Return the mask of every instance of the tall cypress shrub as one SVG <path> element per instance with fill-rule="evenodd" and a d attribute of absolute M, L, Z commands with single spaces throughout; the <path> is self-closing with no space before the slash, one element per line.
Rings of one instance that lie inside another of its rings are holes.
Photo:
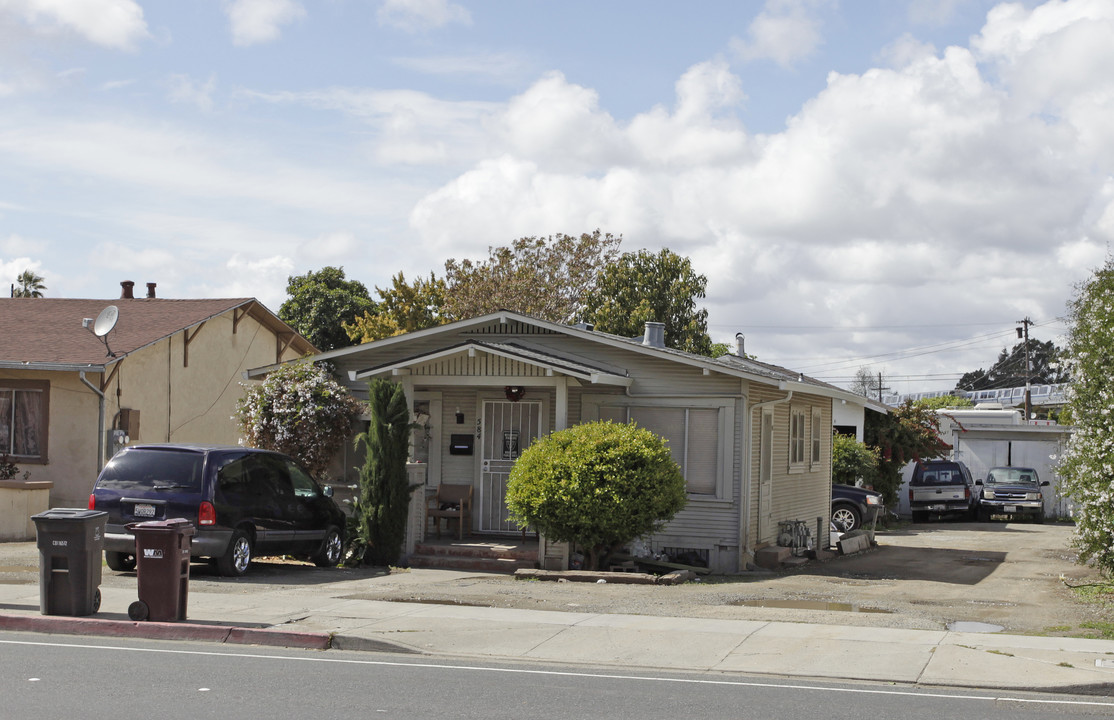
<path fill-rule="evenodd" d="M 358 537 L 363 546 L 361 558 L 364 563 L 378 566 L 397 564 L 402 553 L 411 491 L 416 487 L 409 485 L 406 468 L 410 432 L 413 427 L 403 387 L 385 379 L 375 378 L 369 384 L 369 407 L 371 419 L 369 429 L 356 438 L 357 448 L 362 442 L 366 451 L 366 459 L 360 474 L 360 498 L 358 506 Z"/>

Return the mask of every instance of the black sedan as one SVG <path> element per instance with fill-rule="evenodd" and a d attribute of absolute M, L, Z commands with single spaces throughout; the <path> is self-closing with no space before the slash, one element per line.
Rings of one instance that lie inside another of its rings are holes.
<path fill-rule="evenodd" d="M 831 510 L 831 521 L 842 534 L 859 528 L 866 521 L 872 520 L 876 508 L 879 515 L 885 512 L 882 494 L 872 490 L 843 484 L 833 483 L 832 487 Z"/>

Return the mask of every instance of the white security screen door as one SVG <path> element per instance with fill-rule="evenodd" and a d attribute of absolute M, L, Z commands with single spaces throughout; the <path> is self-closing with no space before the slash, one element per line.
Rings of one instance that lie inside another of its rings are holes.
<path fill-rule="evenodd" d="M 516 402 L 485 400 L 483 404 L 481 446 L 481 482 L 479 503 L 480 511 L 479 528 L 481 532 L 510 532 L 519 530 L 518 525 L 509 520 L 505 501 L 508 477 L 516 459 L 541 433 L 541 402 L 526 400 Z"/>

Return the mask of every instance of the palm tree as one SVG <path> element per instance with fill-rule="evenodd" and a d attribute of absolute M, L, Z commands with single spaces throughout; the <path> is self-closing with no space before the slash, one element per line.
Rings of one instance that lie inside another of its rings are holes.
<path fill-rule="evenodd" d="M 26 269 L 16 279 L 17 285 L 13 286 L 12 293 L 12 297 L 40 298 L 43 297 L 42 291 L 47 289 L 43 282 L 44 278 L 36 274 L 30 269 Z"/>

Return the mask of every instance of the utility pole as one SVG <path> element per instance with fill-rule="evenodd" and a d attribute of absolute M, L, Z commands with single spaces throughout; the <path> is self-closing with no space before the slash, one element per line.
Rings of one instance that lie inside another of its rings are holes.
<path fill-rule="evenodd" d="M 1024 407 L 1024 414 L 1025 424 L 1029 423 L 1031 415 L 1031 381 L 1032 377 L 1028 329 L 1032 322 L 1028 316 L 1023 319 L 1016 322 L 1021 326 L 1016 328 L 1017 335 L 1019 339 L 1024 338 L 1024 345 L 1026 364 Z"/>
<path fill-rule="evenodd" d="M 889 390 L 889 388 L 883 386 L 882 374 L 880 371 L 878 374 L 878 388 L 877 386 L 878 394 L 878 402 L 882 404 L 883 390 Z"/>

